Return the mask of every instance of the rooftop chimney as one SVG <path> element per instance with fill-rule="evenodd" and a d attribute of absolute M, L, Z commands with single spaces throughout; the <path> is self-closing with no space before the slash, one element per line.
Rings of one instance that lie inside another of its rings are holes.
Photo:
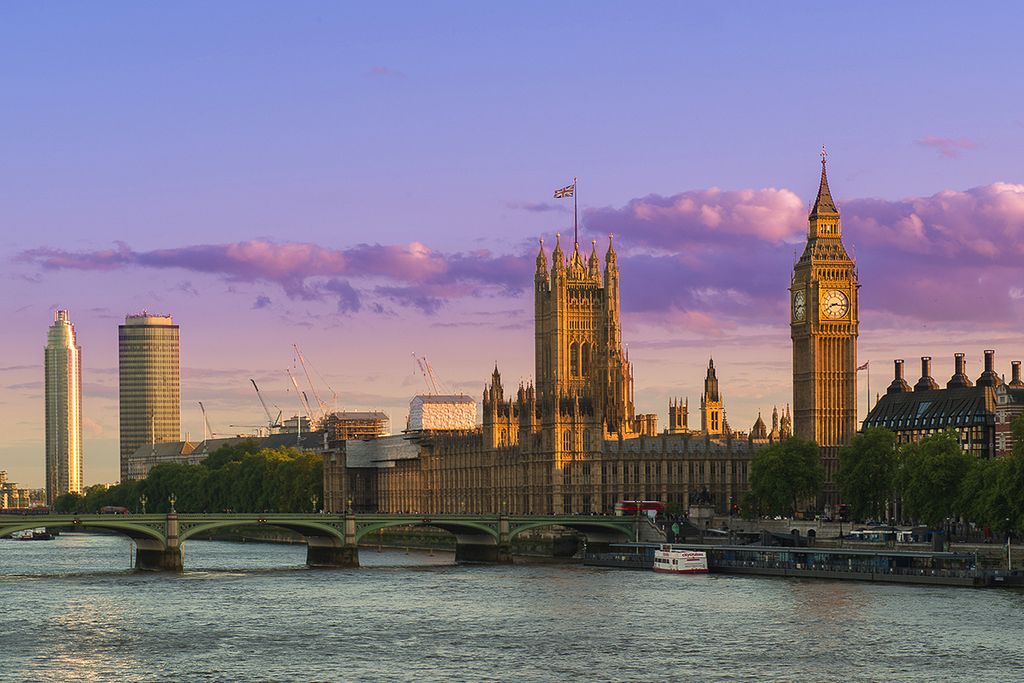
<path fill-rule="evenodd" d="M 914 391 L 919 391 L 939 389 L 939 385 L 934 380 L 931 375 L 931 356 L 925 356 L 921 358 L 921 377 L 914 387 Z"/>
<path fill-rule="evenodd" d="M 1009 384 L 1009 388 L 1024 388 L 1024 383 L 1021 379 L 1021 361 L 1012 361 L 1012 378 Z"/>
<path fill-rule="evenodd" d="M 887 394 L 906 392 L 910 392 L 911 388 L 904 378 L 904 362 L 902 359 L 894 360 L 894 378 L 887 390 Z"/>
<path fill-rule="evenodd" d="M 976 382 L 977 386 L 995 387 L 1002 382 L 994 370 L 994 350 L 984 350 L 984 371 Z"/>
<path fill-rule="evenodd" d="M 955 372 L 947 384 L 947 389 L 954 388 L 959 388 L 972 387 L 973 384 L 965 372 L 965 362 L 963 353 L 955 353 Z"/>

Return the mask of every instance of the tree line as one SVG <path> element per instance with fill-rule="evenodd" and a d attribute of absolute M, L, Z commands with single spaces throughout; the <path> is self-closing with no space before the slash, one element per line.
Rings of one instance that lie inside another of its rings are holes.
<path fill-rule="evenodd" d="M 837 479 L 842 501 L 847 504 L 853 520 L 888 519 L 895 509 L 899 521 L 917 521 L 937 528 L 947 519 L 960 519 L 1002 532 L 1024 528 L 1024 417 L 1018 417 L 1012 424 L 1014 446 L 1012 455 L 998 458 L 977 458 L 963 451 L 953 430 L 927 436 L 914 443 L 898 443 L 894 432 L 881 428 L 871 428 L 855 436 L 850 446 L 840 451 Z M 744 512 L 748 515 L 791 515 L 805 507 L 820 493 L 824 478 L 816 444 L 796 438 L 770 445 L 756 455 L 751 465 L 750 482 L 751 490 L 744 502 Z"/>
<path fill-rule="evenodd" d="M 145 479 L 126 481 L 111 487 L 101 484 L 88 487 L 83 494 L 69 493 L 58 497 L 54 504 L 54 511 L 93 513 L 106 506 L 126 507 L 132 512 L 167 513 L 170 509 L 170 497 L 175 496 L 175 509 L 181 512 L 307 512 L 319 509 L 322 503 L 322 456 L 293 448 L 260 449 L 256 441 L 248 440 L 237 444 L 222 446 L 198 464 L 163 463 L 152 468 Z"/>

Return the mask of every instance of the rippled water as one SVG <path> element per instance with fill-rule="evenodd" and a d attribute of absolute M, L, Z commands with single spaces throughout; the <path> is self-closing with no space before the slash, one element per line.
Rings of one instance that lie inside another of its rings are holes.
<path fill-rule="evenodd" d="M 304 546 L 191 541 L 186 546 L 186 574 L 177 577 L 130 572 L 130 542 L 119 537 L 66 534 L 51 542 L 0 541 L 0 680 L 9 681 L 489 680 L 693 680 L 708 681 L 939 680 L 1024 681 L 1024 594 L 1014 591 L 895 586 L 754 577 L 700 576 L 686 577 L 566 565 L 452 566 L 450 555 L 363 550 L 361 570 L 307 570 Z"/>

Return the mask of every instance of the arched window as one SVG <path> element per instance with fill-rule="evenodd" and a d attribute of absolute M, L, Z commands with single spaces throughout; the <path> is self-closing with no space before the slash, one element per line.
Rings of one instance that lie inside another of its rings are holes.
<path fill-rule="evenodd" d="M 591 353 L 592 345 L 589 343 L 583 343 L 581 350 L 581 375 L 585 376 L 589 376 L 591 369 Z"/>
<path fill-rule="evenodd" d="M 563 449 L 567 451 L 571 450 L 572 434 L 571 430 L 566 430 L 563 434 Z"/>
<path fill-rule="evenodd" d="M 579 358 L 580 353 L 579 344 L 573 343 L 570 347 L 570 376 L 579 376 L 580 373 Z"/>

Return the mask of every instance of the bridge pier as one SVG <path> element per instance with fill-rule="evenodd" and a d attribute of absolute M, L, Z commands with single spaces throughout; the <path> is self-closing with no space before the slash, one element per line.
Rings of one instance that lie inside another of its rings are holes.
<path fill-rule="evenodd" d="M 353 515 L 346 515 L 344 521 L 344 540 L 343 545 L 338 546 L 336 538 L 312 536 L 307 536 L 307 566 L 321 568 L 359 568 L 359 556 L 356 538 L 356 521 Z"/>
<path fill-rule="evenodd" d="M 465 563 L 513 564 L 511 546 L 507 544 L 489 544 L 457 542 L 455 556 L 456 563 Z"/>
<path fill-rule="evenodd" d="M 151 539 L 136 539 L 136 548 L 135 569 L 145 571 L 165 571 L 183 573 L 183 550 L 179 535 L 179 525 L 177 513 L 173 509 L 166 517 L 166 525 L 167 539 L 165 544 Z"/>
<path fill-rule="evenodd" d="M 320 546 L 308 544 L 306 566 L 317 568 L 359 568 L 359 559 L 358 546 Z"/>
<path fill-rule="evenodd" d="M 136 541 L 135 569 L 145 571 L 152 571 L 183 572 L 183 555 L 181 547 L 173 548 L 153 548 L 145 547 Z"/>

